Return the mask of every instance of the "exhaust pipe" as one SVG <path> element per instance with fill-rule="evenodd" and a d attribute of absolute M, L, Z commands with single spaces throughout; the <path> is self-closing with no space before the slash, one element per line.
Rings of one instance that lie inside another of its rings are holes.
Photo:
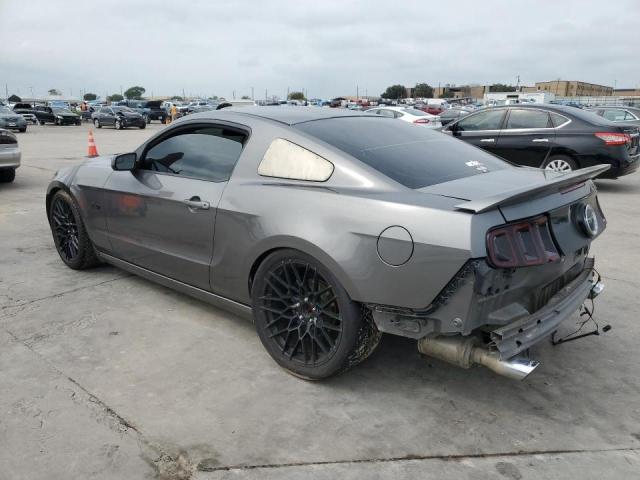
<path fill-rule="evenodd" d="M 424 337 L 418 340 L 418 350 L 424 354 L 464 368 L 469 368 L 475 364 L 483 365 L 498 374 L 516 380 L 523 380 L 539 366 L 539 362 L 520 356 L 516 356 L 506 360 L 501 360 L 498 352 L 491 352 L 484 348 L 476 346 L 476 339 L 472 337 L 440 337 L 436 338 Z"/>

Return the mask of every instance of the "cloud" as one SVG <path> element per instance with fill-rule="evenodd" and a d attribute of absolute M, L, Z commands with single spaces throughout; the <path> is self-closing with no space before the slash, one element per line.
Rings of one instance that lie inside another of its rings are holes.
<path fill-rule="evenodd" d="M 595 0 L 539 1 L 526 7 L 507 1 L 481 1 L 461 0 L 445 7 L 441 3 L 422 1 L 389 2 L 380 0 L 303 2 L 287 0 L 257 2 L 250 0 L 169 2 L 118 0 L 84 1 L 0 0 L 0 79 L 13 92 L 44 94 L 51 87 L 78 94 L 81 89 L 102 95 L 140 84 L 155 95 L 180 93 L 225 96 L 250 94 L 253 86 L 257 97 L 267 92 L 284 96 L 288 87 L 294 90 L 307 89 L 310 95 L 326 98 L 358 91 L 379 94 L 390 84 L 441 83 L 515 83 L 518 74 L 525 84 L 560 78 L 631 87 L 640 86 L 636 61 L 640 32 L 636 21 L 640 16 L 640 3 L 634 0 L 616 2 L 615 7 Z"/>

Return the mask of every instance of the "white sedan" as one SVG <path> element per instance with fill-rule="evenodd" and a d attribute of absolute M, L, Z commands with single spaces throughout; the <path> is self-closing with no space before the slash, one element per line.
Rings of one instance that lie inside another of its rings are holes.
<path fill-rule="evenodd" d="M 442 127 L 439 117 L 414 108 L 406 107 L 377 107 L 366 110 L 366 112 L 399 119 L 407 122 L 416 124 L 423 125 L 429 128 L 438 129 Z"/>

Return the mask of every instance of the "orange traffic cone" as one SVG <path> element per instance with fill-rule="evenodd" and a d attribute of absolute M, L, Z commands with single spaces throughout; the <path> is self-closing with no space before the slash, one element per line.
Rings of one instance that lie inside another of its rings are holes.
<path fill-rule="evenodd" d="M 88 157 L 97 157 L 98 153 L 96 145 L 94 139 L 93 133 L 91 129 L 89 129 L 88 142 Z"/>

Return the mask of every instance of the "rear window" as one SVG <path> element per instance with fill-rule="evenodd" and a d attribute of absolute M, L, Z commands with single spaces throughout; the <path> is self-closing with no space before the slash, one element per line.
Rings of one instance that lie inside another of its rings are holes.
<path fill-rule="evenodd" d="M 419 125 L 378 117 L 366 117 L 362 116 L 319 120 L 296 124 L 295 128 L 307 133 L 349 154 L 388 177 L 409 188 L 416 189 L 478 174 L 511 167 L 508 163 L 481 150 L 445 134 L 427 129 Z"/>
<path fill-rule="evenodd" d="M 405 108 L 401 110 L 404 112 L 410 114 L 414 116 L 431 116 L 431 115 L 420 110 L 411 108 Z"/>

